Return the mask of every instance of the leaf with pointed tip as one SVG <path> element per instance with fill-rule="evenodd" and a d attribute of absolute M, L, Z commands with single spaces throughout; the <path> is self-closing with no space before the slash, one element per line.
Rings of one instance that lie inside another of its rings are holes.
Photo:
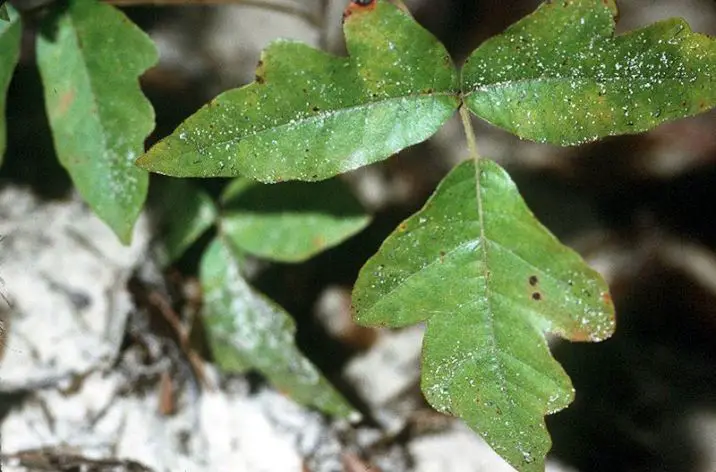
<path fill-rule="evenodd" d="M 152 41 L 120 11 L 109 5 L 93 0 L 69 0 L 68 4 L 55 7 L 54 11 L 45 17 L 42 30 L 37 40 L 37 59 L 44 88 L 45 101 L 56 152 L 61 163 L 68 171 L 78 191 L 99 217 L 109 225 L 124 243 L 131 241 L 132 229 L 146 198 L 148 183 L 148 174 L 134 165 L 137 156 L 143 152 L 144 140 L 154 127 L 154 111 L 140 90 L 138 76 L 157 61 L 157 53 Z"/>
<path fill-rule="evenodd" d="M 348 58 L 336 57 L 297 42 L 277 41 L 264 50 L 255 83 L 222 94 L 201 109 L 138 160 L 138 165 L 150 171 L 176 176 L 214 177 L 219 176 L 243 176 L 264 182 L 291 180 L 321 180 L 386 158 L 406 147 L 428 139 L 453 114 L 457 106 L 457 74 L 448 54 L 440 42 L 420 26 L 404 11 L 385 0 L 378 0 L 365 7 L 353 3 L 349 6 L 344 24 Z"/>
<path fill-rule="evenodd" d="M 238 179 L 224 192 L 221 222 L 222 232 L 239 248 L 257 256 L 281 262 L 300 262 L 342 242 L 365 228 L 370 221 L 360 204 L 341 181 L 334 179 L 316 183 L 291 182 L 280 184 L 267 185 L 244 179 Z"/>
<path fill-rule="evenodd" d="M 3 4 L 1 5 L 0 6 L 0 20 L 8 22 L 10 21 L 10 16 L 7 7 L 7 5 Z"/>
<path fill-rule="evenodd" d="M 170 263 L 177 259 L 217 221 L 218 209 L 209 195 L 194 185 L 187 179 L 179 179 L 167 178 L 153 182 L 150 194 L 150 203 L 157 213 L 158 232 L 166 251 L 166 263 Z"/>
<path fill-rule="evenodd" d="M 10 9 L 10 11 L 5 11 L 8 16 L 7 22 L 0 22 L 0 165 L 2 162 L 7 144 L 6 127 L 6 117 L 5 113 L 6 103 L 6 97 L 11 79 L 20 54 L 20 44 L 22 27 L 19 15 L 14 10 Z"/>
<path fill-rule="evenodd" d="M 223 370 L 241 372 L 251 368 L 257 369 L 277 388 L 301 403 L 313 406 L 327 413 L 343 417 L 348 417 L 355 414 L 352 408 L 321 374 L 313 364 L 295 346 L 295 324 L 289 315 L 279 306 L 253 289 L 241 275 L 241 259 L 229 243 L 217 238 L 207 249 L 201 261 L 200 276 L 204 294 L 204 306 L 207 335 L 216 361 Z"/>
<path fill-rule="evenodd" d="M 546 2 L 531 15 L 508 28 L 505 33 L 488 40 L 470 56 L 463 70 L 463 88 L 468 108 L 480 117 L 523 138 L 564 145 L 580 144 L 610 135 L 631 134 L 648 130 L 663 122 L 700 113 L 716 105 L 716 41 L 704 35 L 693 33 L 683 19 L 670 19 L 618 36 L 614 36 L 614 19 L 616 8 L 613 1 L 573 0 Z"/>
<path fill-rule="evenodd" d="M 606 284 L 575 252 L 564 246 L 539 223 L 526 206 L 506 172 L 492 161 L 480 161 L 480 185 L 476 185 L 475 164 L 470 160 L 458 166 L 443 181 L 422 210 L 401 224 L 360 272 L 353 295 L 355 321 L 363 325 L 398 327 L 425 321 L 426 325 L 422 364 L 422 389 L 429 403 L 439 411 L 459 416 L 488 442 L 504 458 L 520 471 L 543 471 L 544 457 L 551 443 L 542 417 L 568 406 L 574 395 L 568 376 L 550 355 L 544 333 L 550 331 L 571 340 L 601 340 L 610 336 L 614 328 L 613 309 Z"/>

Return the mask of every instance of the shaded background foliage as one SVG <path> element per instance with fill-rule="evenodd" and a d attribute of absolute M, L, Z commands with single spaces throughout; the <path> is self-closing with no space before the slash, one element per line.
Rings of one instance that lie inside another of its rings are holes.
<path fill-rule="evenodd" d="M 553 454 L 581 470 L 698 471 L 708 445 L 713 449 L 714 435 L 699 429 L 699 415 L 716 415 L 716 303 L 716 224 L 710 216 L 716 196 L 716 113 L 711 113 L 665 125 L 645 135 L 611 138 L 579 148 L 560 148 L 526 142 L 480 122 L 476 132 L 483 153 L 505 164 L 538 218 L 562 239 L 576 247 L 608 275 L 618 312 L 618 331 L 613 339 L 593 346 L 558 343 L 555 354 L 571 376 L 578 394 L 572 408 L 547 419 L 555 446 Z M 327 285 L 351 286 L 360 267 L 400 220 L 416 212 L 464 150 L 460 128 L 454 123 L 428 142 L 405 151 L 386 162 L 347 177 L 375 214 L 374 222 L 361 235 L 300 265 L 274 264 L 261 272 L 254 283 L 297 318 L 299 347 L 341 388 L 340 367 L 358 348 L 330 336 L 311 314 Z M 172 42 L 159 66 L 145 75 L 143 85 L 157 112 L 157 127 L 149 141 L 168 134 L 183 119 L 240 76 L 251 81 L 255 59 L 253 51 L 234 63 L 219 54 L 206 54 L 218 13 L 214 7 L 134 8 L 125 10 L 141 27 L 156 36 L 190 24 L 191 35 L 165 34 Z M 25 182 L 48 198 L 62 198 L 70 189 L 70 179 L 55 160 L 31 45 L 27 43 L 8 96 L 8 158 L 0 171 L 0 179 Z M 459 63 L 483 41 L 533 10 L 539 1 L 457 0 L 434 2 L 416 0 L 410 3 L 417 20 L 435 34 Z M 716 3 L 709 1 L 622 1 L 620 31 L 673 15 L 685 15 L 695 31 L 716 33 Z M 182 274 L 196 274 L 201 246 L 183 256 L 177 267 Z M 340 42 L 327 32 L 322 41 L 329 50 L 341 51 Z M 219 195 L 221 180 L 197 182 L 214 195 Z M 269 22 L 264 27 L 277 37 L 286 33 Z M 334 14 L 327 27 L 332 31 L 340 24 Z M 360 407 L 355 394 L 347 390 L 346 395 Z M 166 54 L 169 48 L 177 51 L 175 59 Z"/>

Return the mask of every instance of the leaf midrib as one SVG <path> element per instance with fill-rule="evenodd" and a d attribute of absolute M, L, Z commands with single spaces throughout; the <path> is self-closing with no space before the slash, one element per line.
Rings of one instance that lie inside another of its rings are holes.
<path fill-rule="evenodd" d="M 86 52 L 85 47 L 81 46 L 86 42 L 81 41 L 80 29 L 77 25 L 71 5 L 70 10 L 66 16 L 71 26 L 75 46 L 82 61 L 82 67 L 80 73 L 86 76 L 87 82 L 89 85 L 90 98 L 93 108 L 97 110 L 97 117 L 96 121 L 99 124 L 101 139 L 99 143 L 103 151 L 107 153 L 108 147 L 107 129 L 102 116 L 102 111 L 103 107 L 100 106 L 100 101 L 98 100 L 93 78 L 87 66 Z M 107 159 L 100 159 L 101 162 L 107 163 Z"/>
<path fill-rule="evenodd" d="M 477 87 L 463 94 L 465 98 L 478 93 L 489 93 L 496 90 L 525 85 L 555 82 L 572 82 L 576 80 L 580 80 L 584 81 L 588 84 L 607 84 L 622 81 L 633 83 L 636 81 L 626 77 L 607 77 L 606 80 L 590 80 L 592 76 L 562 77 L 549 77 L 542 77 L 522 79 L 497 82 Z M 665 78 L 661 81 L 667 82 L 672 81 L 683 82 L 683 80 L 678 78 Z M 653 79 L 644 79 L 646 83 Z"/>
<path fill-rule="evenodd" d="M 392 97 L 384 100 L 366 102 L 344 108 L 336 109 L 310 116 L 300 120 L 289 121 L 276 125 L 258 130 L 251 133 L 219 141 L 212 141 L 211 146 L 195 147 L 195 150 L 198 154 L 203 155 L 215 148 L 219 148 L 228 144 L 234 144 L 263 134 L 280 130 L 284 128 L 303 126 L 314 121 L 324 120 L 345 114 L 361 108 L 368 109 L 379 106 L 389 104 L 392 102 L 412 98 L 424 98 L 453 97 L 457 100 L 454 108 L 457 108 L 457 104 L 458 95 L 455 91 L 454 92 L 427 93 L 410 94 Z M 181 154 L 188 154 L 187 151 Z"/>
<path fill-rule="evenodd" d="M 483 289 L 487 307 L 486 312 L 487 323 L 490 331 L 490 343 L 492 347 L 493 356 L 494 360 L 498 367 L 496 376 L 500 385 L 500 391 L 504 390 L 508 381 L 504 373 L 504 366 L 499 356 L 500 350 L 498 344 L 495 327 L 494 314 L 491 301 L 489 258 L 487 245 L 488 241 L 485 228 L 485 215 L 484 206 L 482 198 L 482 185 L 481 180 L 482 170 L 480 164 L 480 156 L 476 155 L 473 158 L 475 185 L 475 193 L 478 213 L 479 235 L 478 239 L 483 261 L 482 265 L 483 269 L 484 284 L 481 288 Z"/>

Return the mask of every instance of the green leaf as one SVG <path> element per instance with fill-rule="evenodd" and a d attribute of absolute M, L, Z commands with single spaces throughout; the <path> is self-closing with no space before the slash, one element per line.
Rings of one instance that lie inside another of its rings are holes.
<path fill-rule="evenodd" d="M 318 183 L 289 182 L 281 184 L 267 185 L 243 179 L 237 179 L 226 191 L 223 198 L 224 204 L 221 220 L 222 231 L 238 247 L 257 256 L 283 262 L 301 262 L 328 248 L 336 245 L 365 228 L 370 221 L 360 204 L 341 181 L 334 179 Z"/>
<path fill-rule="evenodd" d="M 277 182 L 287 180 L 321 180 L 386 158 L 406 147 L 427 139 L 453 114 L 457 106 L 457 74 L 444 47 L 404 11 L 385 0 L 378 0 L 365 8 L 352 2 L 347 11 L 344 27 L 349 58 L 336 57 L 296 42 L 276 41 L 263 52 L 255 83 L 222 94 L 201 109 L 138 160 L 139 165 L 151 171 L 175 176 L 220 177 L 243 176 L 265 182 Z"/>
<path fill-rule="evenodd" d="M 716 42 L 705 35 L 693 33 L 683 19 L 671 19 L 619 36 L 614 37 L 614 18 L 616 8 L 612 1 L 573 0 L 546 2 L 536 12 L 510 27 L 505 33 L 487 41 L 471 55 L 463 70 L 465 100 L 470 110 L 482 118 L 523 138 L 565 145 L 578 144 L 610 135 L 638 133 L 650 129 L 663 122 L 700 113 L 716 105 Z"/>
<path fill-rule="evenodd" d="M 352 408 L 333 388 L 310 361 L 304 357 L 294 344 L 295 324 L 289 315 L 272 301 L 255 291 L 241 275 L 240 258 L 229 245 L 217 238 L 205 252 L 201 262 L 200 274 L 204 295 L 204 305 L 207 334 L 215 359 L 221 368 L 228 371 L 244 371 L 251 367 L 257 369 L 276 387 L 301 403 L 313 406 L 327 413 L 344 417 L 354 414 Z"/>
<path fill-rule="evenodd" d="M 9 13 L 7 9 L 7 5 L 3 4 L 0 7 L 0 20 L 2 20 L 8 22 L 10 21 L 10 18 Z"/>
<path fill-rule="evenodd" d="M 362 325 L 397 327 L 425 321 L 426 325 L 422 364 L 422 388 L 428 402 L 439 411 L 459 416 L 512 465 L 522 471 L 543 471 L 543 459 L 551 444 L 542 416 L 565 408 L 574 397 L 571 382 L 558 363 L 550 355 L 544 333 L 553 332 L 567 339 L 597 341 L 609 337 L 614 329 L 613 308 L 606 284 L 576 253 L 563 245 L 533 217 L 507 174 L 492 161 L 480 161 L 480 186 L 476 186 L 475 165 L 471 160 L 460 165 L 448 175 L 422 210 L 401 224 L 363 268 L 354 289 L 355 320 Z"/>
<path fill-rule="evenodd" d="M 20 44 L 22 27 L 19 15 L 10 7 L 9 16 L 5 19 L 9 22 L 0 22 L 0 165 L 2 162 L 7 145 L 6 126 L 6 98 L 10 82 L 20 54 Z M 9 13 L 5 10 L 6 15 Z"/>
<path fill-rule="evenodd" d="M 125 244 L 130 241 L 133 227 L 147 194 L 148 174 L 134 165 L 135 160 L 144 150 L 143 142 L 154 126 L 154 114 L 151 106 L 140 90 L 137 77 L 157 61 L 157 53 L 150 39 L 117 9 L 94 0 L 70 0 L 66 8 L 58 9 L 46 18 L 37 41 L 37 59 L 44 87 L 45 100 L 56 152 L 62 165 L 66 168 L 79 192 L 101 219 L 105 221 Z"/>
<path fill-rule="evenodd" d="M 177 259 L 206 231 L 216 222 L 218 210 L 210 196 L 186 179 L 172 179 L 161 179 L 154 184 L 150 193 L 150 201 L 157 213 L 157 218 L 159 226 L 158 232 L 166 250 L 167 264 Z"/>

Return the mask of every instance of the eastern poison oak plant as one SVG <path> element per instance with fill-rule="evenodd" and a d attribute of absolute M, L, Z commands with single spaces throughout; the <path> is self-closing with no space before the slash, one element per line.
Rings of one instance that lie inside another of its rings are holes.
<path fill-rule="evenodd" d="M 508 175 L 497 164 L 479 156 L 470 119 L 472 113 L 523 138 L 563 145 L 575 145 L 611 135 L 645 131 L 667 120 L 692 115 L 713 106 L 716 92 L 713 82 L 716 52 L 712 39 L 691 32 L 682 20 L 672 19 L 620 36 L 614 36 L 615 3 L 609 0 L 552 1 L 474 51 L 458 73 L 442 44 L 412 20 L 402 3 L 376 0 L 352 2 L 343 15 L 348 57 L 335 57 L 296 42 L 276 41 L 264 51 L 254 84 L 220 94 L 137 161 L 142 168 L 174 176 L 209 177 L 246 177 L 268 183 L 290 180 L 322 180 L 386 158 L 406 147 L 427 139 L 457 110 L 462 118 L 471 159 L 457 166 L 440 184 L 422 210 L 401 224 L 362 269 L 353 292 L 355 321 L 363 325 L 396 327 L 425 322 L 421 387 L 428 402 L 437 410 L 459 416 L 519 471 L 542 470 L 550 442 L 543 416 L 568 406 L 574 395 L 570 380 L 549 352 L 544 333 L 551 332 L 574 341 L 600 341 L 614 331 L 614 311 L 606 283 L 571 250 L 559 243 L 531 214 Z"/>
<path fill-rule="evenodd" d="M 293 397 L 339 416 L 353 411 L 292 345 L 295 327 L 279 306 L 252 290 L 242 276 L 245 253 L 283 262 L 302 260 L 360 230 L 368 221 L 346 190 L 329 178 L 386 158 L 433 135 L 454 113 L 459 112 L 465 129 L 470 157 L 446 176 L 422 210 L 399 225 L 360 272 L 353 294 L 355 320 L 362 325 L 396 327 L 425 322 L 421 387 L 428 402 L 439 411 L 459 416 L 519 471 L 542 471 L 550 442 L 543 417 L 566 407 L 575 396 L 570 380 L 548 351 L 545 332 L 576 341 L 600 341 L 614 331 L 614 310 L 605 281 L 574 252 L 560 243 L 532 216 L 506 172 L 478 152 L 470 113 L 522 138 L 561 145 L 576 145 L 611 135 L 643 132 L 667 121 L 703 112 L 716 104 L 716 48 L 712 39 L 692 32 L 682 19 L 669 19 L 620 36 L 614 35 L 615 0 L 553 0 L 479 47 L 458 71 L 442 44 L 416 23 L 399 0 L 354 0 L 343 15 L 348 57 L 337 57 L 293 41 L 276 41 L 263 52 L 254 83 L 220 94 L 137 160 L 139 168 L 176 177 L 234 177 L 218 203 L 180 180 L 166 186 L 170 209 L 170 251 L 175 258 L 212 225 L 217 234 L 201 262 L 201 277 L 205 292 L 205 318 L 215 358 L 227 371 L 256 368 Z M 88 203 L 126 240 L 144 196 L 146 174 L 127 167 L 146 133 L 147 114 L 135 78 L 156 59 L 140 33 L 132 28 L 135 52 L 125 49 L 116 61 L 100 44 L 132 27 L 116 10 L 92 0 L 69 0 L 69 6 L 44 19 L 58 28 L 57 38 L 42 38 L 37 49 L 48 108 L 57 153 Z M 0 42 L 18 43 L 19 14 L 10 9 L 8 26 L 0 26 Z M 122 89 L 135 106 L 122 108 L 113 97 L 113 88 Z M 104 139 L 83 145 L 74 136 L 93 133 L 102 129 Z M 99 66 L 78 52 L 81 45 L 104 60 Z M 134 133 L 119 141 L 114 117 Z M 114 193 L 98 194 L 99 184 L 91 178 L 113 185 Z M 73 82 L 66 79 L 67 64 L 79 65 Z M 0 47 L 0 64 L 18 60 Z M 106 88 L 76 87 L 94 81 L 105 81 Z M 0 67 L 0 85 L 7 87 L 9 73 Z M 325 182 L 261 185 L 296 180 Z M 81 112 L 90 113 L 91 120 L 74 119 Z M 129 174 L 134 188 L 124 185 Z"/>

